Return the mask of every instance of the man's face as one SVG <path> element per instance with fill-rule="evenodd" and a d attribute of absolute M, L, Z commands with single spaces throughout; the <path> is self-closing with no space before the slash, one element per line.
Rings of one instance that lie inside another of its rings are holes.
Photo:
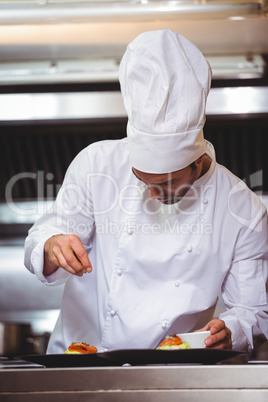
<path fill-rule="evenodd" d="M 156 199 L 165 204 L 174 204 L 180 201 L 186 194 L 194 182 L 200 175 L 200 171 L 195 164 L 193 164 L 185 168 L 171 173 L 163 174 L 153 174 L 142 172 L 134 168 L 132 170 L 135 176 L 140 180 L 145 183 L 149 190 L 149 194 L 152 199 Z"/>

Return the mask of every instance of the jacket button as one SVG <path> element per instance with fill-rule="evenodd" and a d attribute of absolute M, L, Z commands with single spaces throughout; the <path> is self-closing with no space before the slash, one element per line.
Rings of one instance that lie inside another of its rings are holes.
<path fill-rule="evenodd" d="M 131 235 L 129 236 L 133 235 L 134 232 L 133 229 L 128 229 L 128 235 Z"/>
<path fill-rule="evenodd" d="M 167 324 L 164 320 L 161 324 L 162 329 L 166 329 L 167 325 Z"/>
<path fill-rule="evenodd" d="M 116 271 L 118 276 L 121 276 L 123 272 L 121 269 L 119 269 Z"/>
<path fill-rule="evenodd" d="M 191 244 L 190 243 L 187 247 L 187 250 L 189 253 L 192 252 L 193 248 Z"/>
<path fill-rule="evenodd" d="M 116 314 L 116 311 L 112 310 L 111 309 L 110 313 L 113 318 Z"/>
<path fill-rule="evenodd" d="M 179 281 L 175 281 L 175 287 L 179 287 L 181 284 L 181 282 Z"/>
<path fill-rule="evenodd" d="M 207 199 L 203 199 L 202 203 L 203 201 L 203 204 L 208 204 L 208 200 Z"/>

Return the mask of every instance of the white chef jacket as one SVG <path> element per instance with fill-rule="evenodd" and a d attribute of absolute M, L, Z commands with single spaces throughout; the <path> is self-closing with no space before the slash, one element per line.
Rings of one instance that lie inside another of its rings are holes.
<path fill-rule="evenodd" d="M 65 282 L 61 311 L 48 347 L 48 353 L 63 353 L 72 341 L 85 341 L 97 347 L 99 351 L 129 348 L 154 348 L 167 334 L 189 332 L 201 328 L 212 318 L 218 295 L 221 291 L 227 310 L 220 316 L 232 332 L 233 350 L 249 350 L 254 347 L 253 337 L 263 334 L 268 338 L 268 324 L 266 288 L 268 247 L 267 240 L 267 216 L 266 209 L 258 197 L 247 188 L 245 184 L 225 168 L 215 162 L 214 147 L 207 141 L 207 152 L 212 161 L 209 171 L 194 183 L 191 189 L 179 203 L 172 205 L 165 205 L 158 201 L 150 199 L 148 188 L 133 175 L 129 160 L 127 139 L 97 142 L 82 150 L 68 168 L 64 181 L 53 207 L 37 221 L 30 231 L 25 243 L 25 266 L 49 287 Z M 77 277 L 60 268 L 50 276 L 45 277 L 42 272 L 44 243 L 51 236 L 58 233 L 78 235 L 88 253 L 93 269 L 92 273 Z"/>

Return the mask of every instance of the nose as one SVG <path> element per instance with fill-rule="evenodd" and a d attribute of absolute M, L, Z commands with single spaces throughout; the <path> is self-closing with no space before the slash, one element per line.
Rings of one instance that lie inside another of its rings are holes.
<path fill-rule="evenodd" d="M 161 190 L 160 186 L 155 185 L 152 185 L 148 186 L 149 190 L 149 194 L 150 198 L 155 199 L 156 199 L 162 194 L 162 190 Z"/>

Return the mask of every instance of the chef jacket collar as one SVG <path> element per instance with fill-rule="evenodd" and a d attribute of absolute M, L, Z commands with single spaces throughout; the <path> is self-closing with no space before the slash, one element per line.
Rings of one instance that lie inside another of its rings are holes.
<path fill-rule="evenodd" d="M 198 187 L 203 186 L 206 182 L 210 181 L 209 180 L 213 174 L 214 170 L 215 170 L 216 162 L 215 150 L 213 146 L 209 141 L 205 140 L 206 145 L 206 149 L 205 153 L 208 155 L 211 160 L 211 164 L 207 172 L 202 176 L 196 180 L 193 184 L 194 187 Z"/>

